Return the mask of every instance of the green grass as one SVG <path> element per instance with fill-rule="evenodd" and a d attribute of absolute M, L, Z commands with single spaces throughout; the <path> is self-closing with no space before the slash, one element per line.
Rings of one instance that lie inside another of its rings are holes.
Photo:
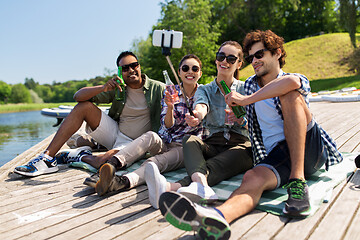
<path fill-rule="evenodd" d="M 355 87 L 360 90 L 360 75 L 356 75 L 358 76 L 343 77 L 337 78 L 325 79 L 315 80 L 310 82 L 312 92 L 317 92 L 323 90 L 336 90 L 349 87 Z"/>
<path fill-rule="evenodd" d="M 314 92 L 321 90 L 332 89 L 340 89 L 344 87 L 352 86 L 360 88 L 360 79 L 359 72 L 354 65 L 359 69 L 359 62 L 358 55 L 354 54 L 354 50 L 351 45 L 348 33 L 335 33 L 333 34 L 328 34 L 296 40 L 285 44 L 285 49 L 287 53 L 286 63 L 283 69 L 285 72 L 305 74 L 311 82 L 312 90 Z M 252 66 L 249 65 L 240 71 L 240 75 L 245 79 L 254 74 Z M 360 41 L 360 34 L 357 34 L 357 40 Z"/>
<path fill-rule="evenodd" d="M 44 103 L 38 104 L 34 103 L 28 104 L 23 103 L 17 104 L 6 104 L 0 105 L 0 113 L 18 112 L 29 111 L 33 111 L 40 110 L 43 108 L 52 108 L 57 107 L 60 105 L 71 105 L 73 106 L 77 104 L 74 102 L 66 102 L 64 103 Z"/>

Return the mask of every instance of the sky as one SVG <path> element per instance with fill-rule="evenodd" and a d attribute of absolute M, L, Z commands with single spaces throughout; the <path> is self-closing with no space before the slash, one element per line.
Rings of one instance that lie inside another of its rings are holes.
<path fill-rule="evenodd" d="M 70 80 L 83 80 L 106 75 L 106 68 L 115 72 L 116 67 L 115 62 L 120 52 L 130 49 L 134 40 L 141 39 L 146 39 L 152 28 L 159 20 L 161 13 L 160 0 L 0 0 L 0 80 L 10 84 L 24 83 L 25 78 L 32 78 L 41 84 L 55 82 L 64 82 Z"/>

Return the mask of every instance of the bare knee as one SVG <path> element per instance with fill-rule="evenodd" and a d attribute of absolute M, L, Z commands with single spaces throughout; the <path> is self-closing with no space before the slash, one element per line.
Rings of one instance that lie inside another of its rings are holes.
<path fill-rule="evenodd" d="M 268 168 L 263 166 L 259 166 L 252 169 L 251 169 L 246 172 L 243 177 L 242 183 L 241 185 L 247 186 L 251 186 L 252 189 L 257 189 L 262 191 L 274 189 L 276 187 L 277 183 L 277 179 L 274 173 Z"/>

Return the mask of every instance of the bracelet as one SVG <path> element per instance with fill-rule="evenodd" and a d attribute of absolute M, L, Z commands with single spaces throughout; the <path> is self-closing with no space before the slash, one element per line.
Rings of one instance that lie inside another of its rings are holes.
<path fill-rule="evenodd" d="M 243 118 L 244 120 L 243 124 L 239 125 L 242 127 L 244 127 L 247 123 L 247 119 L 245 117 Z"/>

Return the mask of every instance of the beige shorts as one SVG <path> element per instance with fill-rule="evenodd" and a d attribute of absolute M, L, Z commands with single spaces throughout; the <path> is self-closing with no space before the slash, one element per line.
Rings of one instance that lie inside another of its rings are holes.
<path fill-rule="evenodd" d="M 100 123 L 98 127 L 93 131 L 87 124 L 86 127 L 86 133 L 90 135 L 95 141 L 104 146 L 109 150 L 114 149 L 119 150 L 123 148 L 129 143 L 133 141 L 133 139 L 132 139 L 120 132 L 118 123 L 103 112 L 102 113 Z"/>

